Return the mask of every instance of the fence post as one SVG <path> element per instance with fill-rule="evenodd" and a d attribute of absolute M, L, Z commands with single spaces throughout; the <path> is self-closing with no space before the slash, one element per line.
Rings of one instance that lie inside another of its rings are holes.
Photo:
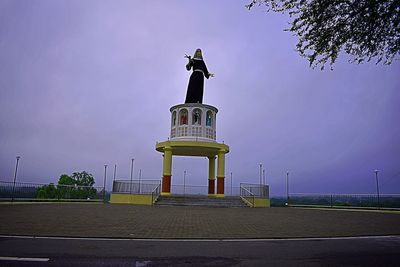
<path fill-rule="evenodd" d="M 105 171 L 104 169 L 104 177 L 103 192 L 103 202 L 106 203 L 106 178 L 107 170 L 107 166 L 105 163 L 104 167 Z"/>
<path fill-rule="evenodd" d="M 330 203 L 331 209 L 333 207 L 333 203 L 332 199 L 333 197 L 331 193 L 330 198 Z"/>
<path fill-rule="evenodd" d="M 15 201 L 14 200 L 15 187 L 17 175 L 18 168 L 18 164 L 20 157 L 21 156 L 17 156 L 16 159 L 16 166 L 14 176 L 14 178 L 12 192 L 12 198 L 11 202 Z"/>
<path fill-rule="evenodd" d="M 287 206 L 289 206 L 289 171 L 286 171 L 286 185 L 287 201 Z"/>

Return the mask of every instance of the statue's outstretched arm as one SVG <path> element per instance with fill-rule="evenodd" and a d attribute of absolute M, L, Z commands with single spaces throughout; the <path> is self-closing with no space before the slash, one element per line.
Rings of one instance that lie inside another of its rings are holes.
<path fill-rule="evenodd" d="M 208 72 L 207 66 L 206 65 L 204 61 L 202 62 L 204 62 L 203 66 L 203 70 L 205 74 L 205 76 L 208 80 L 209 77 L 213 77 L 216 76 L 212 73 Z"/>
<path fill-rule="evenodd" d="M 193 60 L 190 55 L 185 54 L 185 58 L 188 58 L 189 62 L 187 63 L 186 68 L 189 72 L 193 64 Z"/>

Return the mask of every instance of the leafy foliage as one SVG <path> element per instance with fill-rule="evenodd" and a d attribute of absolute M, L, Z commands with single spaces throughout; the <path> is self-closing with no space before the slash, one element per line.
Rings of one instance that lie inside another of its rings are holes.
<path fill-rule="evenodd" d="M 58 194 L 57 189 L 52 182 L 48 185 L 45 185 L 37 189 L 37 198 L 44 199 L 53 199 L 58 198 Z"/>
<path fill-rule="evenodd" d="M 328 61 L 332 68 L 341 50 L 352 56 L 350 62 L 362 63 L 376 57 L 376 63 L 390 64 L 400 53 L 400 0 L 253 0 L 246 7 L 250 9 L 256 5 L 265 5 L 268 11 L 288 13 L 292 19 L 290 28 L 285 30 L 295 33 L 299 39 L 296 48 L 300 55 L 308 59 L 311 67 L 320 65 L 322 70 Z"/>
<path fill-rule="evenodd" d="M 80 172 L 74 172 L 71 176 L 64 174 L 60 176 L 57 187 L 54 186 L 54 184 L 45 185 L 37 189 L 37 198 L 46 199 L 86 199 L 95 198 L 97 194 L 97 190 L 93 186 L 95 182 L 92 175 L 84 171 Z"/>
<path fill-rule="evenodd" d="M 71 177 L 65 174 L 64 174 L 60 176 L 58 183 L 60 185 L 75 185 L 75 180 Z"/>
<path fill-rule="evenodd" d="M 94 179 L 92 175 L 84 171 L 83 171 L 79 173 L 78 172 L 74 172 L 72 175 L 72 178 L 77 186 L 93 186 L 95 182 L 94 183 Z"/>

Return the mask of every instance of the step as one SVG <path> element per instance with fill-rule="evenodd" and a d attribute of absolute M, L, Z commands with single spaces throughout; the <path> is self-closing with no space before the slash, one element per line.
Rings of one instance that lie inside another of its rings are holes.
<path fill-rule="evenodd" d="M 240 208 L 249 207 L 238 197 L 232 197 L 218 198 L 203 196 L 182 196 L 177 195 L 173 196 L 160 196 L 155 204 L 162 206 L 197 206 L 220 207 L 227 207 Z"/>

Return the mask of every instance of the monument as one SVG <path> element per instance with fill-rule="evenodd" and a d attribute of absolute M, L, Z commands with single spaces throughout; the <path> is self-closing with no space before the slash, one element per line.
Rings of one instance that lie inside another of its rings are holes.
<path fill-rule="evenodd" d="M 217 197 L 221 199 L 213 199 L 212 203 L 227 203 L 234 200 L 225 197 L 225 154 L 229 153 L 229 146 L 223 143 L 218 143 L 216 137 L 216 125 L 218 109 L 211 105 L 203 104 L 204 78 L 215 77 L 208 70 L 203 58 L 201 50 L 197 49 L 193 57 L 186 55 L 188 62 L 185 68 L 189 71 L 193 69 L 188 84 L 185 103 L 172 106 L 170 110 L 170 136 L 167 141 L 156 143 L 155 149 L 163 154 L 163 171 L 162 180 L 149 180 L 145 181 L 135 180 L 121 180 L 114 180 L 110 203 L 123 203 L 153 205 L 161 199 L 161 202 L 170 199 L 175 199 L 171 196 L 172 165 L 173 156 L 208 157 L 208 178 L 208 191 L 208 197 Z M 254 184 L 240 183 L 240 195 L 236 197 L 250 207 L 270 207 L 269 186 L 261 183 L 260 178 L 260 184 Z"/>
<path fill-rule="evenodd" d="M 225 161 L 225 154 L 229 152 L 229 146 L 223 143 L 216 142 L 216 116 L 219 110 L 214 106 L 203 104 L 204 78 L 214 77 L 214 74 L 209 73 L 203 58 L 201 49 L 197 49 L 193 57 L 186 55 L 185 57 L 189 59 L 186 68 L 189 72 L 192 68 L 193 70 L 189 80 L 186 96 L 185 103 L 176 105 L 170 108 L 171 116 L 171 122 L 170 137 L 167 141 L 161 142 L 156 144 L 156 150 L 163 153 L 163 171 L 161 195 L 167 196 L 171 194 L 172 164 L 173 156 L 196 156 L 208 158 L 208 196 L 224 197 Z M 217 158 L 217 171 L 215 174 L 215 161 Z M 215 180 L 217 180 L 217 187 L 215 191 Z"/>

